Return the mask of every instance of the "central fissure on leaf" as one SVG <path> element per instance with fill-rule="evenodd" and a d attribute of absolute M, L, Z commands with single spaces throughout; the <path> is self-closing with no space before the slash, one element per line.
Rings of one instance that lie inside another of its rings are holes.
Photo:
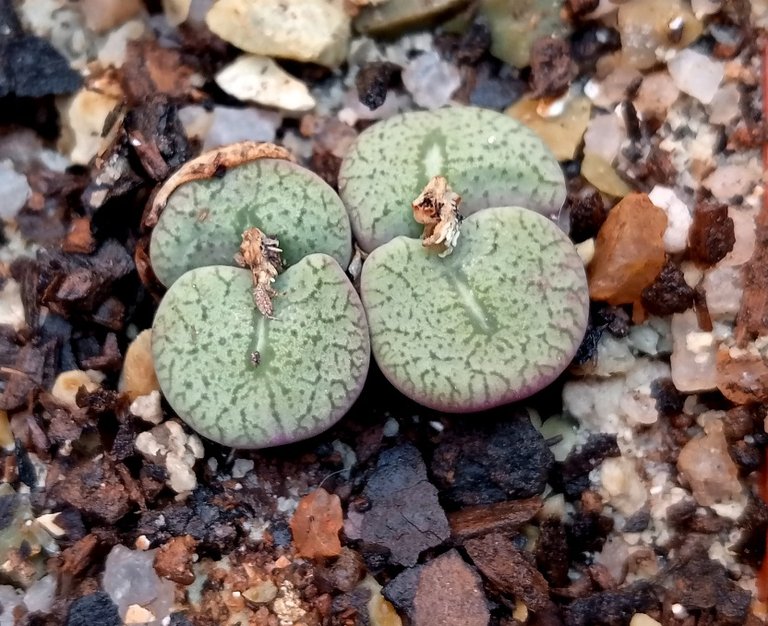
<path fill-rule="evenodd" d="M 475 294 L 464 279 L 457 276 L 452 276 L 448 279 L 454 288 L 459 298 L 469 315 L 471 321 L 478 330 L 489 335 L 495 331 L 497 325 L 494 317 L 489 314 L 481 302 L 476 298 Z"/>

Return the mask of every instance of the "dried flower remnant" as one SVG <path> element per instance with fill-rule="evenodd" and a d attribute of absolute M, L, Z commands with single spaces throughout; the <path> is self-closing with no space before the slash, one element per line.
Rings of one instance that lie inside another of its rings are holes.
<path fill-rule="evenodd" d="M 253 282 L 253 297 L 255 305 L 264 316 L 271 318 L 273 313 L 272 298 L 277 294 L 271 285 L 282 268 L 281 251 L 278 240 L 267 236 L 256 227 L 247 229 L 243 234 L 240 252 L 236 255 L 235 260 L 240 266 L 250 269 Z"/>
<path fill-rule="evenodd" d="M 446 178 L 442 176 L 436 176 L 431 179 L 422 192 L 412 203 L 414 218 L 418 223 L 424 225 L 424 231 L 422 235 L 422 246 L 441 251 L 439 257 L 444 257 L 451 254 L 458 241 L 462 217 L 458 208 L 462 197 L 451 189 Z"/>
<path fill-rule="evenodd" d="M 413 218 L 411 203 L 415 195 L 435 176 L 444 175 L 455 188 L 461 190 L 464 217 L 489 207 L 522 206 L 547 215 L 557 214 L 566 197 L 564 176 L 555 157 L 534 132 L 508 116 L 488 109 L 458 106 L 428 111 L 414 111 L 393 116 L 368 128 L 357 137 L 344 157 L 338 175 L 339 193 L 349 213 L 352 231 L 357 244 L 367 253 L 399 236 L 419 237 L 420 226 Z"/>

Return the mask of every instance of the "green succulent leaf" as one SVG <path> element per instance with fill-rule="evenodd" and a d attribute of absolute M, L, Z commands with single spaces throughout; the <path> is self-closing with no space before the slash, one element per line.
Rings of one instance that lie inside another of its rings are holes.
<path fill-rule="evenodd" d="M 471 107 L 453 107 L 433 111 L 404 113 L 374 125 L 359 135 L 342 163 L 339 178 L 340 193 L 349 212 L 354 235 L 363 249 L 370 251 L 400 235 L 417 238 L 421 230 L 412 217 L 411 203 L 433 176 L 444 175 L 454 190 L 462 196 L 461 212 L 465 215 L 493 206 L 524 205 L 543 214 L 555 214 L 565 201 L 566 190 L 563 174 L 555 158 L 535 133 L 510 117 L 488 110 Z"/>
<path fill-rule="evenodd" d="M 407 396 L 424 405 L 449 412 L 465 412 L 485 409 L 527 397 L 553 381 L 568 366 L 584 335 L 588 314 L 588 287 L 582 262 L 567 236 L 548 219 L 532 211 L 515 207 L 500 207 L 480 211 L 464 221 L 458 245 L 451 255 L 443 258 L 422 247 L 420 240 L 399 237 L 373 251 L 364 264 L 361 279 L 361 295 L 367 313 L 374 358 L 389 381 Z"/>
<path fill-rule="evenodd" d="M 304 439 L 326 430 L 345 414 L 362 389 L 369 365 L 370 349 L 367 323 L 360 299 L 338 263 L 325 254 L 310 254 L 286 270 L 275 280 L 274 319 L 264 318 L 253 305 L 251 275 L 246 269 L 223 266 L 202 267 L 188 272 L 174 282 L 158 308 L 153 327 L 153 353 L 160 387 L 175 412 L 199 433 L 219 443 L 240 448 L 264 448 Z"/>
<path fill-rule="evenodd" d="M 189 269 L 211 265 L 232 265 L 241 242 L 242 233 L 249 227 L 256 227 L 279 240 L 286 265 L 292 265 L 309 253 L 325 253 L 335 258 L 344 268 L 351 258 L 351 230 L 346 210 L 333 189 L 312 172 L 288 161 L 277 159 L 258 159 L 230 169 L 222 177 L 196 180 L 183 184 L 172 193 L 153 232 L 150 244 L 150 257 L 155 273 L 163 284 L 170 285 Z"/>

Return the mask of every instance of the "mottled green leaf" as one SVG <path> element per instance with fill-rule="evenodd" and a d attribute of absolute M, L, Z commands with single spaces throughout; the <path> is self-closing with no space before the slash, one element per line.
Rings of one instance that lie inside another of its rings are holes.
<path fill-rule="evenodd" d="M 464 221 L 458 245 L 451 255 L 443 258 L 424 248 L 419 240 L 399 237 L 373 251 L 364 264 L 361 279 L 361 294 L 370 326 L 373 355 L 384 374 L 401 392 L 420 403 L 440 410 L 458 412 L 481 410 L 527 397 L 553 381 L 568 365 L 585 334 L 588 312 L 588 288 L 582 262 L 567 236 L 548 219 L 529 210 L 513 207 L 500 207 L 478 212 Z"/>
<path fill-rule="evenodd" d="M 372 126 L 359 136 L 343 161 L 339 176 L 340 193 L 349 212 L 355 237 L 364 250 L 369 251 L 400 235 L 415 237 L 422 231 L 412 216 L 411 203 L 433 176 L 444 175 L 453 189 L 462 196 L 461 211 L 465 216 L 492 206 L 523 205 L 545 214 L 556 214 L 564 201 L 566 192 L 564 178 L 558 163 L 543 143 L 532 131 L 511 118 L 493 111 L 470 107 L 453 107 L 429 112 L 411 112 L 395 116 Z"/>
<path fill-rule="evenodd" d="M 153 327 L 153 351 L 158 379 L 165 397 L 181 418 L 202 435 L 226 445 L 243 448 L 261 448 L 301 440 L 326 430 L 345 414 L 362 389 L 369 365 L 369 338 L 365 315 L 359 297 L 336 261 L 324 254 L 311 254 L 286 270 L 275 282 L 274 319 L 266 319 L 256 310 L 252 299 L 250 274 L 247 270 L 224 266 L 203 267 L 190 271 L 174 282 L 159 306 Z"/>
<path fill-rule="evenodd" d="M 351 234 L 349 220 L 343 205 L 333 189 L 312 172 L 288 161 L 276 159 L 258 159 L 230 169 L 222 177 L 197 180 L 185 183 L 172 193 L 153 232 L 150 247 L 150 257 L 156 275 L 165 285 L 169 285 L 185 272 L 196 267 L 211 265 L 231 265 L 240 245 L 242 234 L 247 228 L 256 227 L 279 240 L 285 261 L 289 266 L 308 254 L 317 252 L 331 255 L 345 268 L 351 256 Z"/>

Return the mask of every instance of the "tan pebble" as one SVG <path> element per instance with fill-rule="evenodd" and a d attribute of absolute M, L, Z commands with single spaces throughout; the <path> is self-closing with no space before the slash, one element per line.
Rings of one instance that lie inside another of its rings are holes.
<path fill-rule="evenodd" d="M 133 402 L 137 397 L 148 395 L 153 391 L 159 391 L 160 387 L 156 376 L 151 348 L 151 329 L 146 329 L 137 336 L 127 349 L 123 368 L 118 386 L 119 391 L 125 393 Z"/>
<path fill-rule="evenodd" d="M 85 16 L 86 27 L 98 33 L 104 33 L 122 24 L 142 11 L 143 6 L 140 0 L 80 0 L 80 5 Z"/>
<path fill-rule="evenodd" d="M 277 569 L 283 569 L 287 567 L 291 564 L 291 562 L 288 558 L 283 555 L 284 556 L 281 556 L 275 561 L 274 566 Z"/>
<path fill-rule="evenodd" d="M 56 538 L 60 538 L 66 536 L 66 531 L 57 524 L 56 522 L 59 512 L 55 513 L 43 514 L 34 520 L 47 532 L 52 536 Z"/>
<path fill-rule="evenodd" d="M 371 595 L 367 604 L 368 613 L 371 621 L 371 626 L 402 626 L 402 621 L 391 603 L 384 598 L 381 593 L 382 588 L 372 576 L 368 575 L 358 586 L 358 589 L 363 588 L 368 590 Z"/>
<path fill-rule="evenodd" d="M 738 468 L 731 458 L 721 419 L 714 419 L 705 426 L 705 435 L 690 440 L 681 450 L 678 459 L 677 465 L 681 478 L 688 484 L 697 503 L 702 506 L 709 506 L 741 497 L 743 488 L 738 477 Z"/>
<path fill-rule="evenodd" d="M 630 626 L 661 626 L 660 622 L 643 613 L 637 613 L 631 618 Z"/>
<path fill-rule="evenodd" d="M 541 104 L 545 101 L 539 101 L 532 99 L 522 99 L 507 109 L 506 114 L 516 119 L 535 131 L 553 153 L 558 160 L 564 160 L 573 159 L 581 142 L 590 119 L 591 103 L 589 99 L 584 97 L 577 97 L 563 100 L 558 103 L 562 105 L 562 110 L 558 109 L 556 114 L 545 116 L 541 113 Z"/>
<path fill-rule="evenodd" d="M 120 99 L 114 94 L 82 88 L 78 93 L 61 103 L 60 110 L 63 128 L 59 142 L 59 150 L 68 154 L 73 163 L 85 165 L 99 152 L 102 146 L 102 131 L 110 114 L 120 105 Z"/>
<path fill-rule="evenodd" d="M 15 445 L 14 438 L 10 425 L 9 419 L 6 411 L 0 409 L 0 447 L 1 447 L 7 450 L 13 450 Z"/>
<path fill-rule="evenodd" d="M 619 176 L 611 164 L 600 156 L 592 153 L 586 153 L 583 158 L 581 172 L 583 177 L 586 179 L 599 190 L 614 197 L 622 198 L 630 194 L 632 190 Z"/>
<path fill-rule="evenodd" d="M 155 620 L 155 616 L 152 612 L 137 604 L 131 604 L 128 608 L 123 622 L 127 625 L 134 624 L 146 624 Z"/>
<path fill-rule="evenodd" d="M 76 400 L 76 395 L 80 387 L 85 387 L 87 391 L 92 392 L 99 388 L 99 384 L 94 381 L 86 372 L 79 370 L 71 370 L 59 374 L 54 383 L 51 394 L 59 403 L 74 411 L 79 410 Z"/>
<path fill-rule="evenodd" d="M 518 621 L 524 623 L 528 620 L 529 614 L 527 606 L 519 599 L 516 602 L 515 608 L 513 614 L 513 618 Z"/>
<path fill-rule="evenodd" d="M 242 593 L 243 597 L 249 602 L 253 604 L 266 604 L 270 602 L 276 597 L 278 590 L 277 586 L 270 580 L 266 580 L 259 582 Z"/>

